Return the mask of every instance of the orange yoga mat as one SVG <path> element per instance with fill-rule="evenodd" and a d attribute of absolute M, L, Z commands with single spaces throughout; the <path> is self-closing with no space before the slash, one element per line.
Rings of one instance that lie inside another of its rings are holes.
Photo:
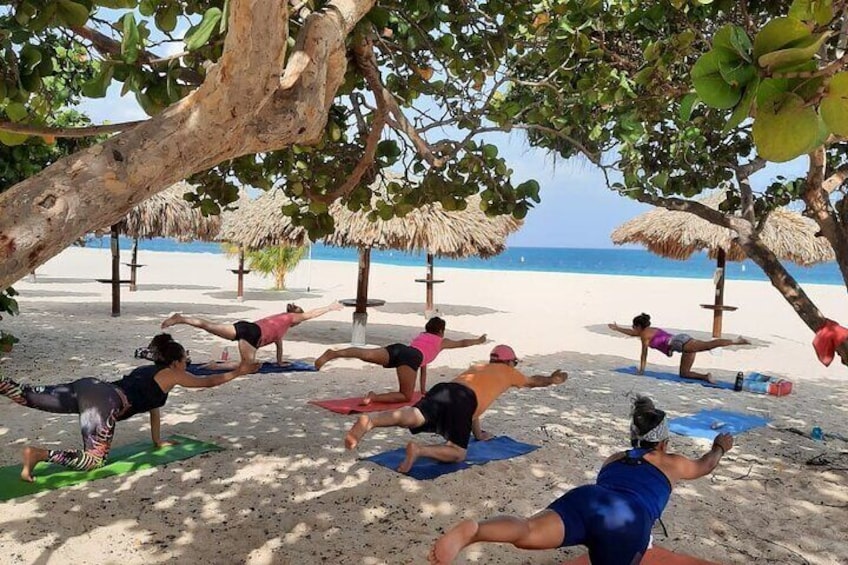
<path fill-rule="evenodd" d="M 721 565 L 715 562 L 700 559 L 683 554 L 673 552 L 658 546 L 655 546 L 647 552 L 640 565 Z M 587 555 L 583 555 L 565 562 L 561 565 L 591 565 Z"/>

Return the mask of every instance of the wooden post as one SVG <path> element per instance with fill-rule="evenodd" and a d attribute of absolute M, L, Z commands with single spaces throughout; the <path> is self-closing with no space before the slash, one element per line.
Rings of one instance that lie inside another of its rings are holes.
<path fill-rule="evenodd" d="M 434 286 L 434 259 L 433 254 L 429 253 L 427 254 L 426 289 L 426 301 L 425 312 L 428 313 L 434 310 L 433 288 Z"/>
<path fill-rule="evenodd" d="M 360 248 L 359 251 L 358 277 L 355 313 L 363 314 L 367 312 L 368 289 L 370 266 L 370 247 L 368 248 Z"/>
<path fill-rule="evenodd" d="M 721 337 L 722 331 L 722 320 L 724 303 L 723 299 L 725 278 L 726 254 L 724 248 L 719 248 L 717 259 L 717 268 L 715 284 L 715 294 L 712 336 L 715 338 Z"/>
<path fill-rule="evenodd" d="M 244 247 L 240 245 L 239 250 L 238 275 L 237 290 L 237 301 L 243 301 L 244 289 L 244 284 L 243 280 L 244 272 L 244 264 L 245 254 Z"/>
<path fill-rule="evenodd" d="M 137 261 L 138 238 L 134 236 L 133 240 L 131 256 L 131 272 L 129 290 L 132 292 L 136 291 Z"/>
<path fill-rule="evenodd" d="M 119 317 L 121 313 L 120 300 L 120 258 L 119 241 L 118 226 L 116 224 L 111 226 L 111 232 L 110 243 L 112 258 L 112 279 L 111 283 L 112 287 L 112 317 Z"/>

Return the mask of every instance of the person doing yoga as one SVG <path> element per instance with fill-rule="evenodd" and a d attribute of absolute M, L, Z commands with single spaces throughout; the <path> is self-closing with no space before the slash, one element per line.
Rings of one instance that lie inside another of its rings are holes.
<path fill-rule="evenodd" d="M 407 444 L 405 460 L 397 467 L 400 473 L 407 473 L 420 456 L 429 457 L 441 462 L 460 462 L 465 459 L 471 433 L 479 442 L 491 439 L 492 435 L 482 430 L 479 419 L 482 414 L 503 392 L 513 387 L 544 387 L 565 382 L 568 377 L 567 373 L 556 369 L 550 376 L 526 376 L 514 368 L 519 363 L 512 348 L 506 345 L 498 345 L 491 351 L 489 364 L 475 365 L 450 382 L 436 384 L 416 405 L 389 411 L 361 415 L 345 436 L 346 449 L 354 449 L 366 433 L 374 428 L 395 426 L 407 428 L 414 434 L 424 432 L 438 434 L 447 440 L 446 444 L 432 445 L 421 445 L 413 441 Z"/>
<path fill-rule="evenodd" d="M 434 317 L 427 321 L 424 331 L 414 338 L 409 345 L 396 343 L 380 348 L 360 348 L 354 347 L 337 350 L 327 349 L 315 362 L 315 366 L 318 370 L 329 361 L 340 358 L 353 358 L 379 365 L 385 368 L 395 368 L 399 384 L 399 391 L 379 394 L 369 390 L 361 405 L 367 405 L 372 402 L 389 403 L 400 403 L 412 401 L 415 387 L 415 377 L 420 368 L 420 387 L 422 394 L 426 392 L 426 366 L 434 360 L 442 350 L 466 347 L 485 343 L 487 338 L 486 333 L 477 338 L 456 340 L 444 338 L 446 323 L 442 318 Z"/>
<path fill-rule="evenodd" d="M 38 462 L 46 461 L 81 471 L 96 469 L 104 464 L 109 453 L 117 422 L 125 420 L 138 413 L 149 412 L 152 442 L 158 447 L 169 444 L 160 440 L 160 409 L 166 402 L 172 387 L 203 388 L 219 386 L 237 377 L 258 370 L 258 364 L 243 364 L 233 371 L 204 378 L 200 378 L 186 372 L 187 356 L 185 349 L 167 334 L 158 334 L 151 342 L 149 348 L 155 360 L 154 364 L 136 368 L 117 382 L 104 382 L 95 378 L 83 378 L 66 384 L 33 386 L 18 383 L 5 376 L 0 376 L 0 394 L 23 406 L 53 413 L 79 414 L 84 450 L 70 450 L 46 449 L 30 446 L 24 447 L 21 477 L 24 481 L 34 482 L 33 469 Z"/>
<path fill-rule="evenodd" d="M 656 408 L 648 397 L 637 397 L 634 403 L 630 432 L 632 449 L 614 454 L 606 459 L 599 472 L 595 484 L 580 486 L 567 492 L 542 511 L 529 518 L 504 516 L 485 521 L 465 520 L 454 526 L 436 541 L 429 555 L 431 564 L 450 564 L 465 547 L 478 542 L 494 542 L 509 543 L 518 548 L 540 550 L 579 545 L 588 546 L 591 565 L 638 565 L 648 548 L 653 523 L 661 516 L 676 482 L 700 478 L 712 472 L 723 456 L 734 444 L 730 434 L 721 434 L 716 437 L 710 450 L 697 460 L 668 452 L 669 432 L 666 414 Z"/>
<path fill-rule="evenodd" d="M 287 305 L 286 312 L 277 314 L 252 322 L 240 320 L 233 324 L 213 322 L 205 319 L 185 316 L 182 312 L 172 314 L 160 324 L 162 329 L 181 324 L 189 325 L 230 341 L 237 341 L 241 362 L 254 363 L 258 349 L 272 343 L 276 344 L 276 361 L 278 365 L 285 365 L 283 358 L 283 339 L 289 329 L 303 322 L 343 308 L 339 302 L 333 302 L 327 306 L 304 312 L 302 308 L 292 303 Z M 215 368 L 234 368 L 239 363 L 216 363 Z"/>
<path fill-rule="evenodd" d="M 623 327 L 614 322 L 607 326 L 613 330 L 626 335 L 640 338 L 642 345 L 640 363 L 637 374 L 643 374 L 645 370 L 649 348 L 655 349 L 670 357 L 676 352 L 682 353 L 679 371 L 679 377 L 715 382 L 710 373 L 699 373 L 691 370 L 697 353 L 734 345 L 747 345 L 749 341 L 741 337 L 733 340 L 729 339 L 715 339 L 707 341 L 698 340 L 685 333 L 671 334 L 662 329 L 651 327 L 651 318 L 648 314 L 642 313 L 633 319 L 631 328 Z"/>

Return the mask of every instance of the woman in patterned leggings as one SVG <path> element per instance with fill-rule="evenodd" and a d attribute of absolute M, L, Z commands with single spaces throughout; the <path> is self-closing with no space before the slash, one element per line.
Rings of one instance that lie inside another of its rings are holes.
<path fill-rule="evenodd" d="M 34 482 L 32 471 L 37 462 L 45 461 L 84 471 L 98 468 L 104 464 L 110 449 L 116 423 L 142 412 L 150 412 L 152 442 L 158 447 L 166 444 L 160 440 L 160 423 L 159 408 L 165 404 L 169 392 L 176 385 L 193 388 L 218 386 L 257 369 L 259 364 L 242 364 L 233 371 L 201 379 L 186 371 L 187 357 L 185 349 L 166 333 L 155 336 L 149 347 L 153 353 L 155 364 L 137 368 L 119 381 L 104 382 L 94 378 L 83 378 L 67 384 L 36 386 L 20 384 L 4 376 L 0 376 L 0 393 L 21 405 L 48 412 L 79 414 L 84 450 L 50 450 L 30 446 L 24 447 L 21 477 L 24 481 Z"/>

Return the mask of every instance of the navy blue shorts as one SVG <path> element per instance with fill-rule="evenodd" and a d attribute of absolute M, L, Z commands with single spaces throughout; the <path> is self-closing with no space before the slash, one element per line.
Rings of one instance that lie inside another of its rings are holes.
<path fill-rule="evenodd" d="M 585 545 L 589 550 L 589 555 L 592 565 L 635 565 L 639 563 L 648 546 L 653 522 L 644 506 L 632 496 L 598 485 L 585 485 L 571 490 L 552 503 L 548 508 L 558 514 L 563 521 L 565 536 L 561 546 Z"/>
<path fill-rule="evenodd" d="M 234 341 L 243 340 L 258 350 L 261 337 L 261 330 L 259 326 L 253 322 L 239 321 L 234 324 L 236 335 Z"/>
<path fill-rule="evenodd" d="M 399 343 L 395 343 L 387 346 L 385 348 L 389 356 L 389 361 L 382 367 L 387 368 L 395 368 L 401 366 L 407 366 L 413 369 L 413 371 L 417 371 L 423 362 L 423 353 L 419 350 L 411 346 Z"/>

